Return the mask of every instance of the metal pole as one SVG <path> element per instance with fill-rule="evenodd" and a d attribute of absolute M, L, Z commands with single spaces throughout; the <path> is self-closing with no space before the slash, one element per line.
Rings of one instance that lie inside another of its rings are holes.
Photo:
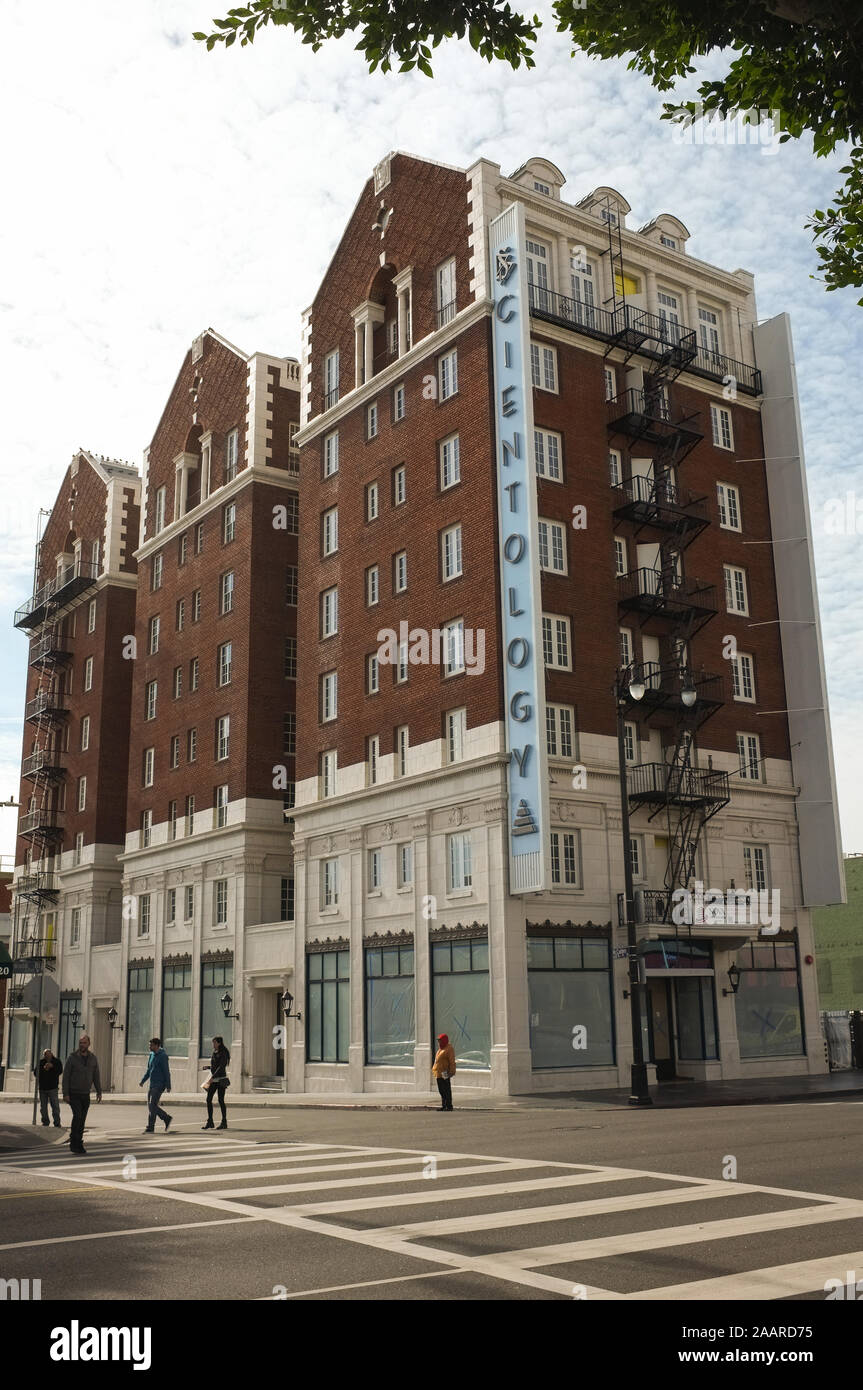
<path fill-rule="evenodd" d="M 39 1081 L 37 1056 L 43 1009 L 45 972 L 44 963 L 40 977 L 40 989 L 38 1013 L 34 1021 L 33 1050 L 33 1068 L 35 1072 L 32 1119 L 32 1123 L 35 1127 L 37 1120 L 37 1111 L 39 1095 Z"/>
<path fill-rule="evenodd" d="M 630 1003 L 633 1056 L 631 1068 L 631 1085 L 630 1104 L 642 1106 L 653 1105 L 648 1091 L 647 1070 L 644 1059 L 641 1025 L 641 990 L 639 981 L 630 834 L 624 718 L 625 699 L 620 685 L 616 686 L 618 750 L 624 867 L 625 897 L 629 959 Z"/>

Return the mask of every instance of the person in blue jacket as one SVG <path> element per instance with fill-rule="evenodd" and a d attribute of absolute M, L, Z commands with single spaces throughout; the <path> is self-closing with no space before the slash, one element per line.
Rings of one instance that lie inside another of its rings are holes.
<path fill-rule="evenodd" d="M 148 1123 L 144 1133 L 154 1133 L 156 1117 L 163 1120 L 167 1133 L 173 1117 L 160 1108 L 159 1101 L 164 1091 L 171 1092 L 171 1082 L 168 1055 L 162 1047 L 160 1037 L 155 1037 L 150 1040 L 150 1052 L 147 1069 L 139 1085 L 143 1086 L 148 1082 Z"/>

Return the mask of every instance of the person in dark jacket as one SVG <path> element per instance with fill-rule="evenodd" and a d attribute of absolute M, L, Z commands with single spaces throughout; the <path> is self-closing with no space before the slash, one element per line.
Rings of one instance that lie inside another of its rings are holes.
<path fill-rule="evenodd" d="M 162 1093 L 171 1091 L 171 1081 L 168 1055 L 162 1046 L 160 1037 L 155 1037 L 150 1040 L 150 1051 L 147 1069 L 139 1084 L 143 1086 L 148 1083 L 148 1123 L 144 1133 L 154 1133 L 156 1117 L 163 1120 L 167 1133 L 173 1117 L 160 1107 L 159 1103 Z"/>
<path fill-rule="evenodd" d="M 230 1081 L 227 1075 L 227 1067 L 230 1061 L 230 1051 L 225 1047 L 222 1036 L 215 1036 L 213 1040 L 213 1051 L 209 1068 L 211 1076 L 206 1096 L 208 1118 L 206 1123 L 202 1128 L 206 1130 L 215 1128 L 213 1120 L 213 1099 L 218 1098 L 222 1117 L 219 1129 L 227 1129 L 226 1109 L 224 1093 Z"/>
<path fill-rule="evenodd" d="M 63 1099 L 70 1104 L 73 1116 L 69 1141 L 71 1152 L 80 1155 L 86 1154 L 83 1144 L 83 1134 L 90 1103 L 90 1091 L 95 1088 L 97 1103 L 102 1101 L 102 1092 L 98 1061 L 90 1049 L 89 1035 L 82 1034 L 78 1049 L 70 1054 L 62 1073 L 63 1083 Z"/>
<path fill-rule="evenodd" d="M 59 1079 L 63 1071 L 63 1065 L 50 1049 L 45 1049 L 38 1065 L 34 1070 L 38 1078 L 38 1083 L 42 1126 L 49 1126 L 48 1109 L 49 1101 L 55 1127 L 61 1127 L 60 1107 L 58 1097 Z"/>

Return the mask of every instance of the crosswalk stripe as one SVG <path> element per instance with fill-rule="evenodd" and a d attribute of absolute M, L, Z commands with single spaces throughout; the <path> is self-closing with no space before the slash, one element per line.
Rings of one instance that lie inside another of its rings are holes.
<path fill-rule="evenodd" d="M 817 1259 L 751 1270 L 711 1279 L 655 1288 L 627 1295 L 628 1299 L 650 1300 L 726 1301 L 731 1300 L 776 1300 L 803 1293 L 816 1292 L 824 1288 L 828 1279 L 839 1279 L 845 1281 L 847 1272 L 863 1269 L 863 1251 L 858 1250 Z"/>
<path fill-rule="evenodd" d="M 350 1163 L 340 1162 L 321 1162 L 295 1168 L 287 1175 L 336 1172 L 351 1173 L 355 1171 L 378 1167 L 398 1167 L 422 1164 L 423 1156 L 415 1155 L 408 1157 L 379 1156 L 373 1159 Z M 157 1177 L 148 1179 L 151 1183 L 163 1186 L 183 1184 L 189 1182 L 204 1182 L 212 1180 L 209 1173 L 198 1175 L 187 1174 L 173 1177 Z M 258 1174 L 264 1179 L 279 1176 L 285 1171 L 284 1164 L 274 1167 L 263 1162 Z M 231 1181 L 235 1176 L 239 1179 L 252 1176 L 245 1172 L 217 1172 L 216 1177 L 224 1181 Z M 325 1159 L 331 1157 L 342 1159 L 354 1155 L 325 1155 Z M 439 1173 L 445 1176 L 448 1170 L 442 1168 Z M 226 1194 L 230 1195 L 232 1189 L 226 1189 Z M 399 1181 L 402 1175 L 396 1175 Z"/>
<path fill-rule="evenodd" d="M 81 1233 L 0 1244 L 0 1251 L 5 1251 L 42 1246 L 63 1244 L 142 1235 L 148 1235 L 181 1230 L 212 1227 L 237 1224 L 247 1224 L 265 1219 L 265 1215 L 260 1213 L 255 1215 L 244 1215 L 220 1218 L 214 1220 L 139 1227 L 106 1231 Z"/>
<path fill-rule="evenodd" d="M 863 1214 L 863 1203 L 849 1201 L 830 1207 L 821 1206 L 731 1218 L 639 1232 L 626 1232 L 588 1240 L 569 1242 L 501 1253 L 499 1258 L 513 1265 L 530 1267 L 614 1257 L 642 1252 L 782 1230 L 795 1230 L 799 1228 L 860 1218 Z"/>
<path fill-rule="evenodd" d="M 563 1174 L 555 1177 L 530 1179 L 445 1189 L 445 1201 L 477 1199 L 595 1183 L 644 1178 L 643 1172 L 633 1169 L 602 1170 L 589 1174 Z M 352 1199 L 341 1199 L 330 1202 L 303 1204 L 301 1210 L 306 1214 L 319 1215 L 402 1206 L 430 1204 L 439 1200 L 430 1182 L 429 1193 L 411 1193 Z"/>
<path fill-rule="evenodd" d="M 176 1181 L 208 1181 L 213 1174 L 229 1168 L 245 1168 L 256 1165 L 267 1167 L 302 1162 L 308 1158 L 317 1156 L 305 1151 L 298 1154 L 287 1153 L 275 1155 L 271 1158 L 238 1156 L 215 1159 L 206 1165 L 206 1172 L 200 1172 L 200 1162 L 195 1164 L 196 1174 L 188 1174 Z M 148 1150 L 133 1155 L 141 1168 L 146 1168 L 148 1174 L 168 1173 L 181 1169 L 188 1169 L 188 1163 L 182 1156 L 162 1161 L 152 1159 Z M 78 1170 L 84 1174 L 109 1175 L 120 1160 L 120 1155 L 113 1164 L 85 1165 Z M 353 1150 L 322 1153 L 321 1158 L 334 1158 L 353 1157 Z M 370 1149 L 361 1152 L 373 1153 L 378 1151 Z"/>
<path fill-rule="evenodd" d="M 227 1199 L 254 1196 L 271 1195 L 345 1187 L 358 1187 L 421 1181 L 427 1180 L 423 1172 L 415 1173 L 388 1173 L 381 1175 L 339 1179 L 329 1179 L 321 1181 L 226 1190 L 217 1194 Z M 489 1162 L 487 1167 L 479 1170 L 475 1163 L 440 1171 L 437 1179 L 467 1175 L 476 1176 L 480 1173 L 496 1173 L 516 1170 L 525 1167 L 519 1160 L 502 1160 L 495 1162 Z M 419 1154 L 415 1160 L 402 1160 L 403 1163 L 421 1163 Z"/>

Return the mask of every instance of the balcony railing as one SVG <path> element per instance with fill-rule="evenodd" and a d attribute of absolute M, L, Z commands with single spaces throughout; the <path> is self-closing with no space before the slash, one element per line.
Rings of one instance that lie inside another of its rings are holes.
<path fill-rule="evenodd" d="M 323 410 L 325 411 L 331 408 L 339 402 L 339 387 L 336 387 L 323 394 Z"/>
<path fill-rule="evenodd" d="M 455 318 L 457 310 L 457 300 L 453 300 L 437 309 L 436 320 L 438 330 L 447 325 Z"/>
<path fill-rule="evenodd" d="M 693 415 L 675 420 L 664 392 L 652 392 L 636 388 L 629 388 L 607 402 L 607 418 L 609 431 L 630 435 L 635 443 L 641 440 L 655 445 L 673 447 L 676 452 L 675 462 L 680 463 L 685 455 L 704 437 L 698 426 L 698 415 Z"/>
<path fill-rule="evenodd" d="M 31 643 L 29 663 L 33 668 L 49 668 L 63 664 L 70 659 L 71 653 L 64 648 L 63 640 L 58 627 L 54 627 Z"/>
<path fill-rule="evenodd" d="M 34 781 L 41 779 L 47 781 L 56 781 L 64 775 L 64 769 L 59 760 L 59 755 L 54 751 L 42 749 L 38 749 L 22 761 L 22 774 L 23 778 Z"/>
<path fill-rule="evenodd" d="M 751 365 L 709 349 L 699 343 L 695 331 L 681 324 L 676 324 L 631 304 L 621 305 L 615 310 L 608 310 L 535 285 L 529 285 L 530 312 L 534 317 L 556 323 L 610 343 L 628 347 L 644 356 L 718 380 L 733 376 L 739 389 L 753 395 L 762 394 L 761 372 Z"/>
<path fill-rule="evenodd" d="M 55 872 L 44 870 L 39 870 L 19 877 L 14 884 L 14 891 L 20 896 L 30 900 L 55 900 L 59 892 L 59 878 Z"/>
<path fill-rule="evenodd" d="M 72 602 L 84 592 L 95 584 L 99 577 L 100 567 L 88 562 L 76 560 L 62 568 L 55 578 L 45 584 L 15 613 L 14 626 L 33 630 L 44 621 L 49 612 L 55 612 Z"/>
<path fill-rule="evenodd" d="M 708 498 L 703 495 L 696 495 L 660 475 L 650 476 L 635 474 L 630 479 L 614 484 L 614 515 L 616 519 L 628 520 L 639 526 L 651 526 L 673 533 L 687 543 L 709 525 Z"/>
<path fill-rule="evenodd" d="M 55 936 L 39 937 L 33 936 L 13 943 L 12 952 L 13 965 L 17 973 L 24 973 L 29 969 L 37 973 L 43 964 L 50 966 L 49 962 L 56 961 L 57 952 Z"/>
<path fill-rule="evenodd" d="M 60 692 L 42 691 L 25 705 L 25 722 L 34 723 L 47 723 L 64 718 L 68 713 L 64 703 L 64 698 Z"/>
<path fill-rule="evenodd" d="M 632 717 L 637 713 L 644 717 L 658 716 L 654 722 L 658 728 L 663 722 L 676 722 L 683 708 L 681 694 L 683 688 L 695 689 L 696 701 L 687 711 L 687 724 L 697 728 L 724 704 L 724 682 L 721 676 L 703 671 L 695 672 L 676 664 L 662 665 L 658 662 L 635 663 L 618 674 L 618 684 L 627 702 L 626 710 Z M 644 685 L 644 693 L 638 702 L 628 695 L 629 685 L 636 682 Z"/>
<path fill-rule="evenodd" d="M 738 890 L 730 884 L 719 890 L 724 896 L 724 903 L 720 904 L 714 897 L 711 904 L 697 902 L 692 894 L 687 903 L 678 889 L 635 888 L 633 894 L 634 920 L 636 925 L 661 926 L 670 928 L 683 939 L 695 934 L 705 937 L 755 936 L 759 931 L 758 908 L 758 894 L 748 890 Z M 626 927 L 625 893 L 617 893 L 618 925 Z"/>
<path fill-rule="evenodd" d="M 667 573 L 649 568 L 640 568 L 617 577 L 618 605 L 624 611 L 636 611 L 648 617 L 660 617 L 676 622 L 688 622 L 696 625 L 694 632 L 718 612 L 715 586 L 696 579 L 684 579 L 673 572 Z"/>
<path fill-rule="evenodd" d="M 46 842 L 62 838 L 63 830 L 60 821 L 60 814 L 54 808 L 39 808 L 28 813 L 19 820 L 18 834 L 24 838 L 36 839 Z"/>
<path fill-rule="evenodd" d="M 630 803 L 639 804 L 684 806 L 713 811 L 728 803 L 730 796 L 728 772 L 669 763 L 652 762 L 629 767 L 627 771 L 627 787 Z"/>

